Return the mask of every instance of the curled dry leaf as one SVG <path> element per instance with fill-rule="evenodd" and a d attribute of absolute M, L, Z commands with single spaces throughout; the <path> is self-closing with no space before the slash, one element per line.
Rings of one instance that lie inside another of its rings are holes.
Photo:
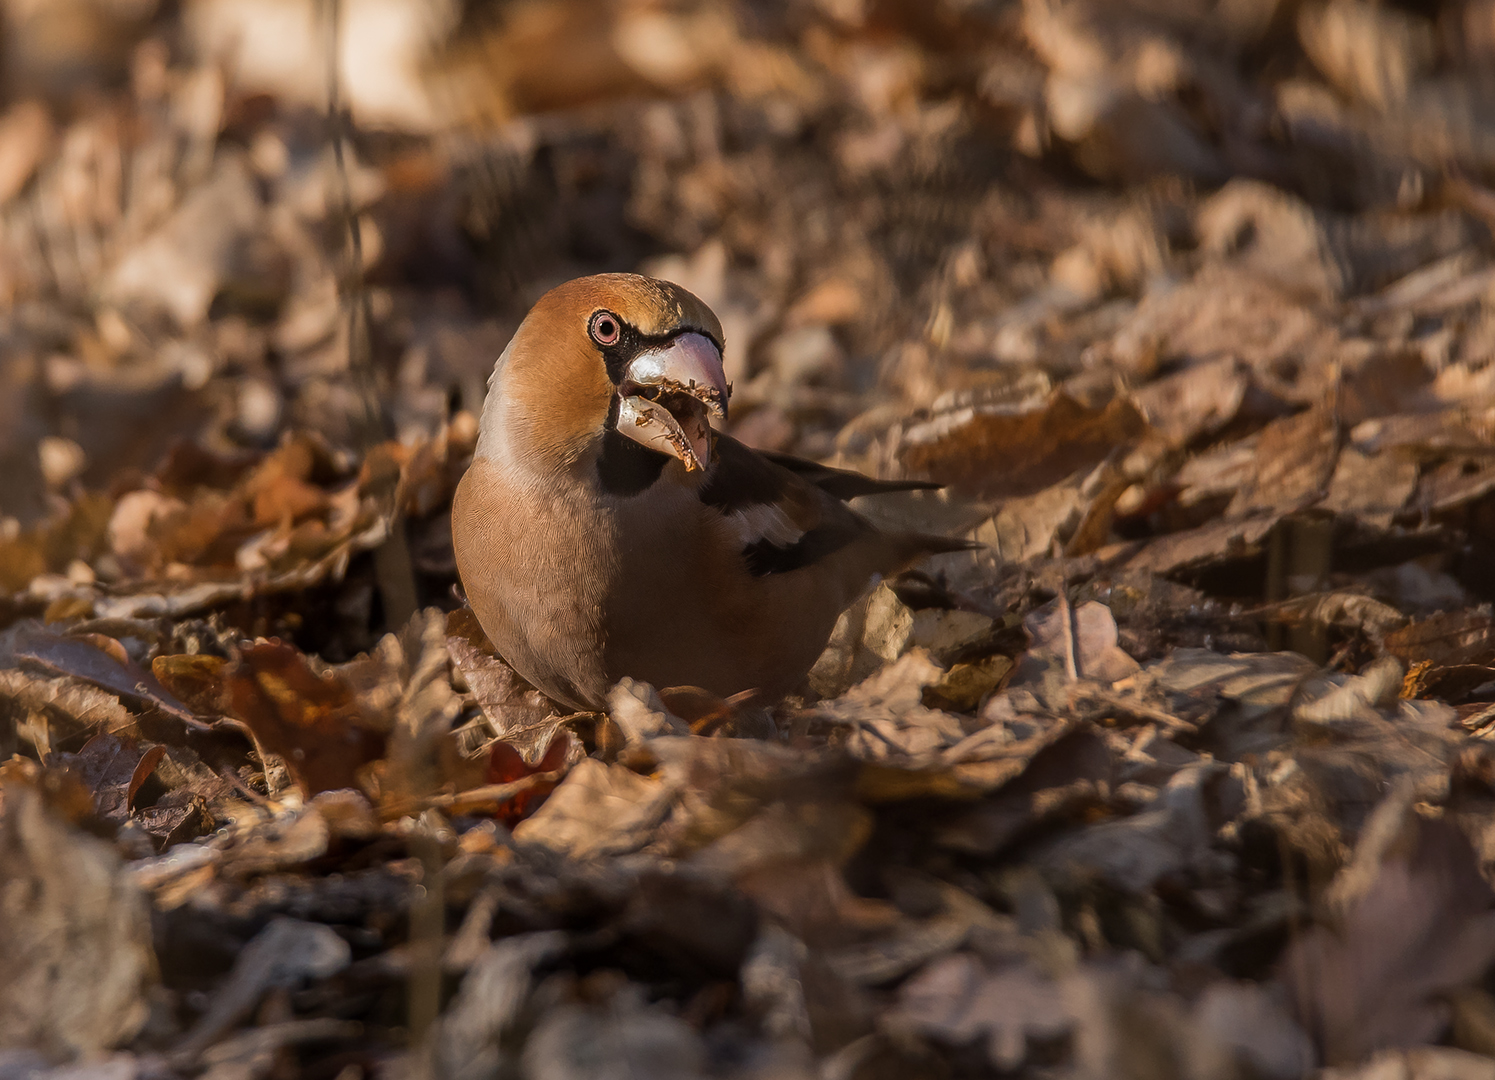
<path fill-rule="evenodd" d="M 1009 685 L 1029 688 L 1047 700 L 1055 700 L 1065 686 L 1083 680 L 1109 685 L 1136 673 L 1140 667 L 1119 645 L 1118 628 L 1110 609 L 1097 601 L 1089 601 L 1076 608 L 1063 595 L 1027 614 L 1023 624 L 1032 639 L 1032 645 L 1018 660 Z"/>
<path fill-rule="evenodd" d="M 225 689 L 224 673 L 230 661 L 218 656 L 203 654 L 175 654 L 154 656 L 151 666 L 152 673 L 161 684 L 201 716 L 221 715 L 225 707 L 224 701 Z"/>
<path fill-rule="evenodd" d="M 11 632 L 8 652 L 16 663 L 32 666 L 50 674 L 63 675 L 89 682 L 140 708 L 156 709 L 189 728 L 200 729 L 205 726 L 192 711 L 159 683 L 155 677 L 127 660 L 123 662 L 91 642 L 23 626 Z"/>
<path fill-rule="evenodd" d="M 1051 879 L 1063 880 L 1070 876 L 1099 881 L 1133 893 L 1146 893 L 1164 882 L 1179 883 L 1217 871 L 1228 872 L 1229 867 L 1210 850 L 1217 830 L 1224 823 L 1214 811 L 1225 801 L 1212 789 L 1230 782 L 1219 764 L 1203 763 L 1187 766 L 1173 775 L 1146 808 L 1131 816 L 1090 826 L 1042 847 L 1034 860 Z"/>
<path fill-rule="evenodd" d="M 968 400 L 959 395 L 937 405 L 931 418 L 908 425 L 899 435 L 899 458 L 909 471 L 984 497 L 1012 496 L 1032 493 L 1047 487 L 1079 469 L 1093 466 L 1118 448 L 1138 440 L 1146 430 L 1146 422 L 1133 404 L 1120 397 L 1097 409 L 1080 403 L 1061 389 L 1036 408 L 1014 411 L 1000 402 L 986 403 L 977 395 Z"/>
<path fill-rule="evenodd" d="M 1240 408 L 1250 385 L 1249 372 L 1234 357 L 1223 357 L 1188 367 L 1174 374 L 1148 384 L 1136 393 L 1137 404 L 1151 427 L 1175 446 L 1183 446 L 1202 436 L 1208 436 L 1232 421 Z"/>
<path fill-rule="evenodd" d="M 75 770 L 83 784 L 93 793 L 97 816 L 119 824 L 128 819 L 137 793 L 167 753 L 165 747 L 158 745 L 144 748 L 132 739 L 122 738 L 107 732 L 102 732 L 88 741 L 76 755 L 56 754 L 49 761 L 49 765 Z"/>
<path fill-rule="evenodd" d="M 572 759 L 580 754 L 580 748 L 568 731 L 560 729 L 553 736 L 549 744 L 534 764 L 530 764 L 507 741 L 495 741 L 490 748 L 487 766 L 487 784 L 494 789 L 493 801 L 498 803 L 498 817 L 511 826 L 527 816 L 535 805 L 546 800 L 558 783 Z M 467 799 L 477 806 L 483 797 L 483 789 L 467 792 Z"/>
<path fill-rule="evenodd" d="M 95 731 L 128 732 L 135 726 L 135 718 L 115 696 L 89 683 L 69 677 L 41 678 L 14 669 L 0 671 L 0 725 L 0 748 L 14 751 L 21 741 L 29 743 L 41 759 L 52 753 L 54 742 L 59 746 L 74 738 L 86 738 Z"/>
<path fill-rule="evenodd" d="M 895 758 L 904 761 L 931 760 L 938 752 L 961 741 L 967 734 L 957 716 L 924 705 L 925 693 L 941 681 L 944 671 L 923 649 L 916 649 L 851 689 L 835 701 L 819 705 L 814 713 L 820 721 L 847 727 L 844 744 L 852 755 L 871 762 Z"/>
<path fill-rule="evenodd" d="M 673 792 L 663 783 L 638 775 L 620 765 L 606 765 L 593 759 L 582 759 L 548 797 L 538 811 L 515 827 L 515 840 L 537 843 L 580 859 L 635 850 L 644 845 L 670 808 Z"/>
<path fill-rule="evenodd" d="M 563 710 L 530 685 L 496 654 L 470 609 L 464 606 L 449 613 L 446 622 L 447 646 L 458 669 L 496 737 L 514 748 L 528 761 L 535 761 L 551 741 L 561 723 Z"/>
<path fill-rule="evenodd" d="M 277 642 L 265 642 L 247 646 L 224 672 L 227 712 L 246 725 L 263 751 L 280 756 L 304 795 L 357 786 L 359 769 L 383 756 L 389 730 L 370 727 L 348 683 L 334 673 L 317 674 L 294 646 Z"/>

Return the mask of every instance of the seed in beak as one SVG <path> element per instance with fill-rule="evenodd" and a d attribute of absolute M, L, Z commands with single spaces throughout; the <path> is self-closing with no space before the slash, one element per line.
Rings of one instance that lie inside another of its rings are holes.
<path fill-rule="evenodd" d="M 710 462 L 710 430 L 703 417 L 691 412 L 687 414 L 683 423 L 661 403 L 632 395 L 620 399 L 616 427 L 618 432 L 647 447 L 677 458 L 683 463 L 688 472 L 706 468 Z"/>

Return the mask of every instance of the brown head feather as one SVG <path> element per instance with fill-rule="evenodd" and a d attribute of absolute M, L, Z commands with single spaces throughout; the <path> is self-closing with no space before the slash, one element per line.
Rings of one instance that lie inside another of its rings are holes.
<path fill-rule="evenodd" d="M 532 308 L 495 367 L 484 409 L 478 456 L 492 457 L 500 424 L 505 442 L 523 448 L 534 463 L 550 467 L 566 467 L 582 459 L 601 435 L 614 391 L 602 357 L 588 334 L 588 322 L 595 311 L 609 310 L 648 338 L 695 330 L 722 344 L 721 322 L 704 302 L 676 284 L 633 274 L 613 273 L 574 279 L 549 291 Z"/>

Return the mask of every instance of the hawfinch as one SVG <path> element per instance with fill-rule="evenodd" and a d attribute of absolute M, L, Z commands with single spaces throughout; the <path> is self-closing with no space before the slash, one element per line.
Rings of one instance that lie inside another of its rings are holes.
<path fill-rule="evenodd" d="M 524 320 L 492 370 L 473 461 L 455 493 L 452 524 L 457 566 L 472 609 L 497 650 L 518 672 L 553 699 L 578 709 L 599 709 L 614 682 L 626 675 L 663 687 L 694 685 L 724 697 L 750 689 L 773 701 L 796 689 L 821 653 L 840 613 L 883 575 L 901 570 L 921 555 L 969 548 L 967 542 L 878 529 L 842 502 L 857 495 L 934 486 L 918 482 L 884 482 L 779 454 L 755 451 L 710 426 L 726 417 L 731 389 L 723 373 L 721 324 L 704 302 L 677 285 L 632 274 L 604 274 L 571 281 L 546 293 Z"/>

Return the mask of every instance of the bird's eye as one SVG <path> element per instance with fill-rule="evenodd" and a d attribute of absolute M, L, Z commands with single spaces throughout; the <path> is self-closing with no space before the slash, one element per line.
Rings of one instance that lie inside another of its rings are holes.
<path fill-rule="evenodd" d="M 619 319 L 609 312 L 603 311 L 597 313 L 592 317 L 589 328 L 590 335 L 599 345 L 610 346 L 616 343 L 620 337 L 621 329 Z"/>

